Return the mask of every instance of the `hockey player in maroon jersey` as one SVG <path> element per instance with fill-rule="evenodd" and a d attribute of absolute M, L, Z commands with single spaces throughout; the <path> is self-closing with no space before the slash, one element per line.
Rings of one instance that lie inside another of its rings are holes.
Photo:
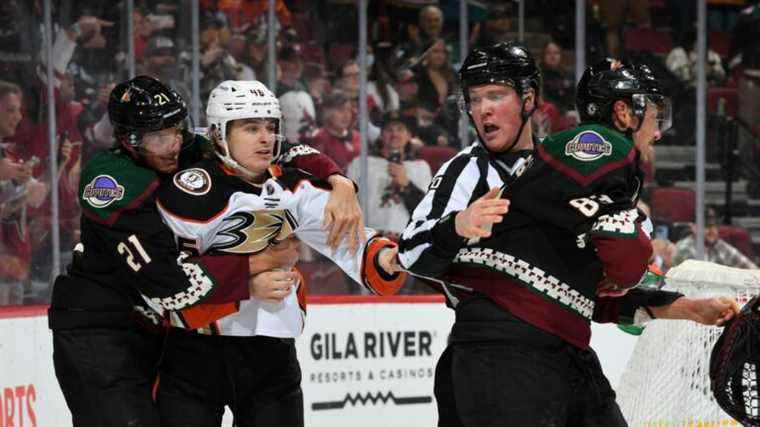
<path fill-rule="evenodd" d="M 151 395 L 164 336 L 153 331 L 160 321 L 152 309 L 189 309 L 201 303 L 227 303 L 256 292 L 258 281 L 251 277 L 250 256 L 232 254 L 192 257 L 180 255 L 171 232 L 163 223 L 155 204 L 155 191 L 161 180 L 178 169 L 199 160 L 206 140 L 190 133 L 186 125 L 187 111 L 184 101 L 175 91 L 153 78 L 140 76 L 116 86 L 110 95 L 109 115 L 119 145 L 95 156 L 83 169 L 78 201 L 83 208 L 81 244 L 74 250 L 74 259 L 66 274 L 59 276 L 54 285 L 48 322 L 53 332 L 54 363 L 58 380 L 71 412 L 74 426 L 106 426 L 121 425 L 160 426 L 159 416 Z M 328 176 L 338 167 L 316 152 L 292 147 L 286 161 Z M 355 229 L 345 202 L 337 201 L 334 206 L 346 212 L 333 217 L 336 231 Z M 350 193 L 348 197 L 354 200 L 353 183 L 341 177 Z"/>
<path fill-rule="evenodd" d="M 411 272 L 422 275 L 447 296 L 447 304 L 457 311 L 449 343 L 436 369 L 435 387 L 440 426 L 626 426 L 595 353 L 589 347 L 590 321 L 611 322 L 641 320 L 650 312 L 661 317 L 675 317 L 680 294 L 662 291 L 626 290 L 636 285 L 644 273 L 652 249 L 635 204 L 641 184 L 636 144 L 651 143 L 657 136 L 657 114 L 666 103 L 650 73 L 632 67 L 610 74 L 595 75 L 589 90 L 595 95 L 599 86 L 611 88 L 591 110 L 599 111 L 588 124 L 540 142 L 532 138 L 530 119 L 539 97 L 541 75 L 527 49 L 510 42 L 472 50 L 460 70 L 464 104 L 480 139 L 442 167 L 400 239 L 400 263 Z M 731 303 L 715 301 L 704 306 L 704 323 L 719 324 L 733 314 Z"/>

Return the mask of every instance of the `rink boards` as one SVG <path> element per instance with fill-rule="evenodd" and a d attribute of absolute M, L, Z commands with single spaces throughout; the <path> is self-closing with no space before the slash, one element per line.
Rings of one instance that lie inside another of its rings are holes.
<path fill-rule="evenodd" d="M 301 363 L 306 426 L 351 426 L 374 427 L 435 426 L 437 419 L 433 389 L 435 363 L 444 348 L 454 313 L 444 306 L 442 297 L 435 296 L 401 296 L 381 298 L 370 296 L 346 296 L 342 297 L 310 297 L 305 332 L 297 341 L 298 356 Z M 22 307 L 18 308 L 0 308 L 0 426 L 71 426 L 67 408 L 57 385 L 52 364 L 51 336 L 47 326 L 46 307 Z M 635 338 L 607 325 L 594 325 L 594 343 L 610 380 L 615 385 L 631 353 Z M 232 425 L 227 415 L 224 426 Z"/>

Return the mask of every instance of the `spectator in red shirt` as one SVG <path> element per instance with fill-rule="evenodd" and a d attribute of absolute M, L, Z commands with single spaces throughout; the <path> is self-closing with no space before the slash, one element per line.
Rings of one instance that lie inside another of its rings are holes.
<path fill-rule="evenodd" d="M 339 91 L 335 91 L 323 99 L 322 106 L 324 117 L 324 125 L 316 131 L 309 142 L 316 149 L 332 158 L 335 162 L 344 172 L 352 159 L 360 154 L 360 142 L 359 133 L 352 126 L 353 107 L 352 102 L 346 95 Z"/>
<path fill-rule="evenodd" d="M 23 303 L 23 294 L 24 284 L 28 279 L 31 254 L 32 248 L 30 234 L 27 224 L 27 206 L 35 207 L 40 205 L 44 199 L 47 191 L 46 185 L 31 177 L 35 161 L 24 161 L 15 149 L 15 145 L 4 141 L 8 138 L 14 136 L 23 116 L 22 111 L 22 91 L 16 84 L 0 81 L 0 260 L 0 305 Z"/>

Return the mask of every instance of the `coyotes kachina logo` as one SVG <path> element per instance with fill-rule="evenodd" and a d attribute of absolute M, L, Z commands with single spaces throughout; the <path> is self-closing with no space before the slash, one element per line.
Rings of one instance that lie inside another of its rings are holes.
<path fill-rule="evenodd" d="M 81 198 L 86 201 L 92 206 L 96 208 L 101 208 L 106 207 L 115 201 L 121 200 L 124 195 L 124 187 L 117 182 L 114 178 L 108 175 L 99 175 L 93 179 L 90 183 L 85 186 L 84 191 Z"/>
<path fill-rule="evenodd" d="M 610 156 L 612 153 L 612 145 L 599 134 L 593 131 L 583 131 L 577 135 L 565 145 L 565 154 L 578 160 L 586 162 L 593 161 L 605 156 Z"/>

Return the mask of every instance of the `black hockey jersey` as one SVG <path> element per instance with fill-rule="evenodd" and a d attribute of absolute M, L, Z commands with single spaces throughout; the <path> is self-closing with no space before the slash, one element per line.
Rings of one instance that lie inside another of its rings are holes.
<path fill-rule="evenodd" d="M 639 225 L 642 219 L 635 207 L 641 182 L 637 153 L 631 141 L 620 134 L 598 126 L 582 126 L 536 144 L 536 151 L 494 156 L 477 144 L 464 150 L 441 169 L 402 235 L 400 261 L 414 273 L 438 277 L 453 285 L 445 289 L 452 296 L 466 297 L 468 290 L 485 294 L 519 318 L 580 347 L 587 347 L 590 337 L 589 321 L 616 322 L 622 317 L 632 317 L 636 308 L 630 299 L 596 298 L 597 285 L 605 279 L 627 286 L 635 285 L 645 272 L 651 249 L 650 241 Z M 510 207 L 502 222 L 495 224 L 491 238 L 467 242 L 455 233 L 454 216 L 493 187 L 503 187 L 502 196 L 510 200 Z"/>
<path fill-rule="evenodd" d="M 157 309 L 182 309 L 206 300 L 213 302 L 224 302 L 239 298 L 240 290 L 247 291 L 248 257 L 231 255 L 192 259 L 178 252 L 171 232 L 163 223 L 155 205 L 155 191 L 162 179 L 154 171 L 136 164 L 130 156 L 117 149 L 100 153 L 91 159 L 82 172 L 78 199 L 83 211 L 81 223 L 81 243 L 74 249 L 73 260 L 66 274 L 59 276 L 54 286 L 49 313 L 49 324 L 52 329 L 63 329 L 80 327 L 107 327 L 131 325 L 138 312 L 155 319 L 151 306 Z"/>

